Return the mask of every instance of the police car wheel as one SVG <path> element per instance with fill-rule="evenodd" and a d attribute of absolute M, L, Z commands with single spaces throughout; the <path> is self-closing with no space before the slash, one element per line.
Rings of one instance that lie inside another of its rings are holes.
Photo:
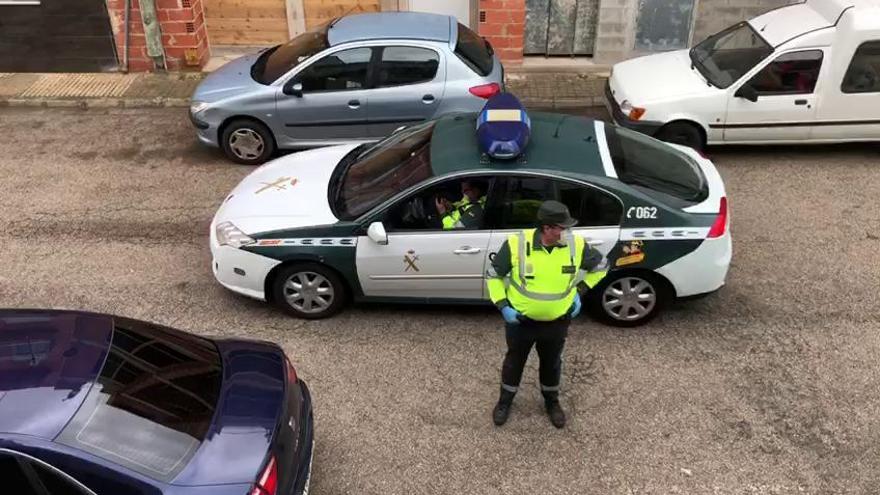
<path fill-rule="evenodd" d="M 656 134 L 656 138 L 664 141 L 689 147 L 697 150 L 701 150 L 705 147 L 702 133 L 695 125 L 684 122 L 673 122 L 662 127 Z"/>
<path fill-rule="evenodd" d="M 296 317 L 306 319 L 317 319 L 324 318 L 334 315 L 342 309 L 346 296 L 346 288 L 340 277 L 333 271 L 318 264 L 309 263 L 292 265 L 282 269 L 275 277 L 273 281 L 273 301 L 286 311 Z"/>
<path fill-rule="evenodd" d="M 253 120 L 239 119 L 231 122 L 223 129 L 221 140 L 221 146 L 227 157 L 238 163 L 249 165 L 258 165 L 269 159 L 275 151 L 275 144 L 273 136 L 267 127 L 261 123 Z"/>
<path fill-rule="evenodd" d="M 668 302 L 670 294 L 667 285 L 658 277 L 648 272 L 612 272 L 596 287 L 590 291 L 588 304 L 591 314 L 599 320 L 609 325 L 621 327 L 632 327 L 644 324 L 654 318 Z"/>

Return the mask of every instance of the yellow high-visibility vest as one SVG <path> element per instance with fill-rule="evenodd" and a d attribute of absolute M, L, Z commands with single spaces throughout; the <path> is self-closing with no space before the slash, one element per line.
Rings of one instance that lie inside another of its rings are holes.
<path fill-rule="evenodd" d="M 528 318 L 538 321 L 552 321 L 564 316 L 571 307 L 577 294 L 576 286 L 584 280 L 591 289 L 607 274 L 607 269 L 588 273 L 580 268 L 582 262 L 585 241 L 582 237 L 571 234 L 566 236 L 566 246 L 556 247 L 549 252 L 542 246 L 532 246 L 536 229 L 530 229 L 508 236 L 508 243 L 511 254 L 511 270 L 506 288 L 502 278 L 491 278 L 487 281 L 491 299 L 497 301 L 506 298 L 515 309 Z"/>

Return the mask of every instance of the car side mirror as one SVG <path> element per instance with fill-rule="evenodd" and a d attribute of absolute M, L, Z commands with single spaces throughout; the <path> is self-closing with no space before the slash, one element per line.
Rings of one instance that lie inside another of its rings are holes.
<path fill-rule="evenodd" d="M 296 82 L 294 83 L 289 83 L 283 88 L 283 92 L 288 95 L 299 97 L 303 97 L 303 88 L 302 83 Z"/>
<path fill-rule="evenodd" d="M 759 96 L 757 91 L 754 87 L 749 84 L 744 84 L 735 92 L 734 96 L 742 98 L 752 102 L 757 102 Z"/>
<path fill-rule="evenodd" d="M 383 245 L 388 245 L 388 238 L 383 223 L 378 221 L 370 224 L 367 231 L 367 237 L 378 244 Z"/>

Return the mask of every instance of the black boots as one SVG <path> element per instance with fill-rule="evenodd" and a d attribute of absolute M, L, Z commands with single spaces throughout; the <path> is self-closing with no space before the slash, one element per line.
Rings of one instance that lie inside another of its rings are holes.
<path fill-rule="evenodd" d="M 502 389 L 500 395 L 499 400 L 493 411 L 493 421 L 495 425 L 500 426 L 506 423 L 515 394 L 516 393 Z"/>
<path fill-rule="evenodd" d="M 555 428 L 563 428 L 566 423 L 566 416 L 557 398 L 545 398 L 545 407 L 551 422 Z"/>
<path fill-rule="evenodd" d="M 563 428 L 566 423 L 566 416 L 559 402 L 557 393 L 544 393 L 545 403 L 545 408 L 549 418 L 554 427 L 559 428 Z M 512 403 L 516 393 L 502 389 L 500 395 L 498 402 L 493 411 L 493 421 L 495 425 L 500 426 L 505 424 L 509 416 Z"/>

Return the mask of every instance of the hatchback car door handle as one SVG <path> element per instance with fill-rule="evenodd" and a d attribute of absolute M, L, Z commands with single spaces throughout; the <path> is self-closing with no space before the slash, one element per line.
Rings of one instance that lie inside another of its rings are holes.
<path fill-rule="evenodd" d="M 349 108 L 356 109 L 360 107 L 360 101 L 358 100 L 350 100 L 348 103 Z"/>
<path fill-rule="evenodd" d="M 476 248 L 468 246 L 464 246 L 460 248 L 455 250 L 454 249 L 454 254 L 476 254 L 480 252 L 481 250 L 480 248 Z"/>
<path fill-rule="evenodd" d="M 422 99 L 423 103 L 428 104 L 430 104 L 434 102 L 435 100 L 434 96 L 430 94 L 425 94 Z"/>
<path fill-rule="evenodd" d="M 794 101 L 795 105 L 807 105 L 808 101 L 809 100 L 803 99 L 799 99 Z"/>

